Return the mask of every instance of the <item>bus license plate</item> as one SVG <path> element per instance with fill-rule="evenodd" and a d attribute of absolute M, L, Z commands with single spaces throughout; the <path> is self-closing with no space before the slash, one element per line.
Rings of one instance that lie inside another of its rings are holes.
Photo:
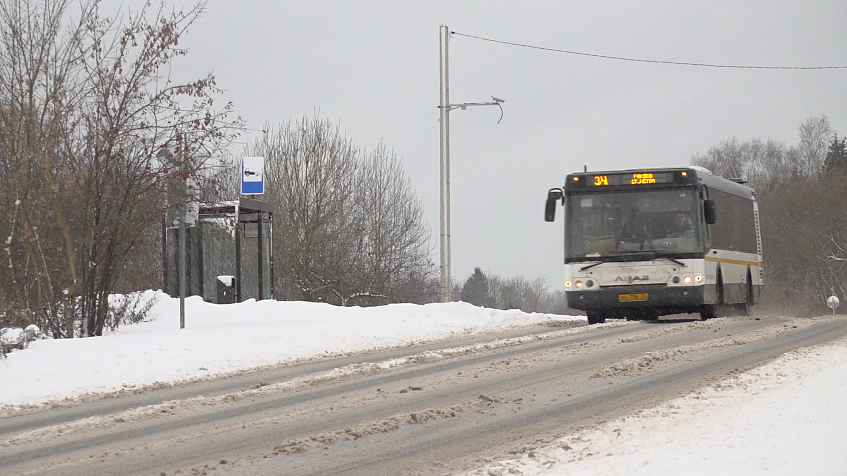
<path fill-rule="evenodd" d="M 647 301 L 649 296 L 648 293 L 638 293 L 634 294 L 619 294 L 619 302 Z"/>

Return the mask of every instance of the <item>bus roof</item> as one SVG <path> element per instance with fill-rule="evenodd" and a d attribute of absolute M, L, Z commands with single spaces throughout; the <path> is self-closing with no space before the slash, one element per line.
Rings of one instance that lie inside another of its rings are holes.
<path fill-rule="evenodd" d="M 755 200 L 753 188 L 745 185 L 738 179 L 728 179 L 715 175 L 707 169 L 699 166 L 680 166 L 676 167 L 648 167 L 636 169 L 627 169 L 600 171 L 579 172 L 567 175 L 564 190 L 569 191 L 598 191 L 602 189 L 623 190 L 664 188 L 670 186 L 690 186 L 699 184 L 734 195 L 749 199 Z"/>

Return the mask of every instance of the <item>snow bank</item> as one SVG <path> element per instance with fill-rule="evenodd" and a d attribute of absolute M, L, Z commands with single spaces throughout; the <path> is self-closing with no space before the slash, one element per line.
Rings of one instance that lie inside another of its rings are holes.
<path fill-rule="evenodd" d="M 11 352 L 0 366 L 0 406 L 38 405 L 48 401 L 80 397 L 90 393 L 108 393 L 123 389 L 198 379 L 281 363 L 407 345 L 412 343 L 511 327 L 542 323 L 551 320 L 550 315 L 486 309 L 462 303 L 416 305 L 398 304 L 369 308 L 342 308 L 326 304 L 299 302 L 255 301 L 226 305 L 209 304 L 198 297 L 186 298 L 186 329 L 179 330 L 179 300 L 150 291 L 145 298 L 161 297 L 151 309 L 151 321 L 122 327 L 115 333 L 98 338 L 34 341 L 26 351 Z"/>

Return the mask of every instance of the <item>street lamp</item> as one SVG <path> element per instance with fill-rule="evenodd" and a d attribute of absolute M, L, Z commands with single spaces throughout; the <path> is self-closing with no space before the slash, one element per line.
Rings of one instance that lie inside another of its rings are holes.
<path fill-rule="evenodd" d="M 501 114 L 498 124 L 503 118 L 502 104 L 505 100 L 491 96 L 492 102 L 486 102 L 451 104 L 449 100 L 449 73 L 448 46 L 450 33 L 447 25 L 441 25 L 440 30 L 440 103 L 438 107 L 440 111 L 440 295 L 442 303 L 452 301 L 451 257 L 450 244 L 450 182 L 449 159 L 449 112 L 455 109 L 465 110 L 470 106 L 496 106 L 500 108 Z"/>

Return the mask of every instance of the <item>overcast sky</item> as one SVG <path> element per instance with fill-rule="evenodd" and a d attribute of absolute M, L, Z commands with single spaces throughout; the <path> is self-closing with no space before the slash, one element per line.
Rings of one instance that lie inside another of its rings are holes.
<path fill-rule="evenodd" d="M 318 115 L 337 124 L 358 147 L 373 148 L 382 141 L 399 156 L 422 204 L 432 234 L 433 260 L 438 265 L 439 196 L 439 25 L 447 25 L 454 32 L 506 41 L 595 54 L 670 61 L 740 65 L 847 66 L 847 1 L 716 1 L 586 2 L 478 1 L 209 1 L 206 12 L 180 45 L 191 48 L 188 56 L 175 62 L 172 75 L 183 79 L 213 72 L 225 96 L 252 128 Z M 496 107 L 473 108 L 451 112 L 452 224 L 453 279 L 463 282 L 476 266 L 503 276 L 547 277 L 551 290 L 562 288 L 563 265 L 561 208 L 555 225 L 542 221 L 546 190 L 563 185 L 565 174 L 576 171 L 681 165 L 727 139 L 773 138 L 795 145 L 799 123 L 810 116 L 826 114 L 839 135 L 847 135 L 847 70 L 801 71 L 738 70 L 622 62 L 503 45 L 455 35 L 449 44 L 451 103 L 488 101 L 491 95 L 505 99 L 503 122 Z"/>

